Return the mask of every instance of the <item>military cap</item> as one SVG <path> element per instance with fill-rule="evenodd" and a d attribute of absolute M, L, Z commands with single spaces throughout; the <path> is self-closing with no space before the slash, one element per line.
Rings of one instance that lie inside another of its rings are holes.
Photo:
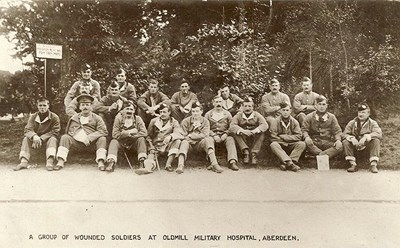
<path fill-rule="evenodd" d="M 280 108 L 282 109 L 287 107 L 291 105 L 290 104 L 286 102 L 282 102 L 281 104 L 280 102 Z"/>
<path fill-rule="evenodd" d="M 275 83 L 281 84 L 280 83 L 278 80 L 274 78 L 275 79 L 269 80 L 269 84 L 271 85 Z"/>
<path fill-rule="evenodd" d="M 246 97 L 245 96 L 243 100 L 245 100 L 242 102 L 254 102 L 252 98 L 253 97 L 247 96 Z"/>
<path fill-rule="evenodd" d="M 203 108 L 200 102 L 197 101 L 192 104 L 192 108 L 197 108 L 198 107 L 202 109 Z"/>
<path fill-rule="evenodd" d="M 86 94 L 82 94 L 77 97 L 77 101 L 80 103 L 92 103 L 94 101 L 94 97 L 90 96 L 92 95 Z"/>
<path fill-rule="evenodd" d="M 371 108 L 367 105 L 369 104 L 363 103 L 362 103 L 358 105 L 357 109 L 358 111 L 362 111 L 368 109 L 369 109 Z"/>
<path fill-rule="evenodd" d="M 323 102 L 324 101 L 328 101 L 326 97 L 322 95 L 321 95 L 317 97 L 315 101 L 317 103 Z"/>
<path fill-rule="evenodd" d="M 84 71 L 92 69 L 91 68 L 91 66 L 89 64 L 85 63 L 81 66 L 81 71 Z"/>

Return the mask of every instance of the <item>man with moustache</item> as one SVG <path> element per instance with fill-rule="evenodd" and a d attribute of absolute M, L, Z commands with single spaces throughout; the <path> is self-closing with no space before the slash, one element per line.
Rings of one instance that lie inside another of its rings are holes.
<path fill-rule="evenodd" d="M 218 94 L 222 97 L 222 108 L 230 112 L 232 116 L 236 115 L 236 114 L 239 110 L 243 101 L 244 100 L 235 94 L 231 93 L 230 94 L 230 90 L 228 86 L 224 86 L 219 90 Z"/>
<path fill-rule="evenodd" d="M 224 144 L 226 148 L 227 152 L 228 167 L 235 171 L 239 170 L 237 163 L 238 159 L 237 156 L 237 152 L 234 138 L 229 134 L 229 126 L 232 119 L 230 112 L 222 108 L 222 104 L 223 100 L 221 96 L 215 96 L 213 99 L 213 104 L 214 108 L 209 111 L 205 114 L 205 118 L 210 122 L 210 136 L 212 137 L 215 144 Z"/>
<path fill-rule="evenodd" d="M 291 170 L 295 172 L 301 169 L 297 164 L 300 157 L 306 148 L 306 144 L 302 141 L 302 134 L 300 126 L 298 122 L 295 118 L 291 116 L 291 106 L 285 102 L 280 105 L 281 109 L 279 110 L 280 116 L 276 118 L 270 127 L 271 138 L 271 142 L 270 146 L 273 153 L 281 160 L 280 169 L 284 171 L 287 170 Z M 288 151 L 290 153 L 288 156 Z"/>
<path fill-rule="evenodd" d="M 230 130 L 234 135 L 234 137 L 238 145 L 243 157 L 243 164 L 249 164 L 251 159 L 251 164 L 254 165 L 258 164 L 257 158 L 263 142 L 264 138 L 264 132 L 267 131 L 269 126 L 266 121 L 264 117 L 259 113 L 254 110 L 254 103 L 251 97 L 245 97 L 243 104 L 243 112 L 238 112 L 233 118 L 230 125 Z"/>
<path fill-rule="evenodd" d="M 83 78 L 75 82 L 67 93 L 64 99 L 64 104 L 66 109 L 67 108 L 72 100 L 76 97 L 82 93 L 79 92 L 79 88 L 81 85 L 85 85 L 89 87 L 89 91 L 88 93 L 98 100 L 101 98 L 100 85 L 97 81 L 92 79 L 91 77 L 92 73 L 90 64 L 86 64 L 86 63 L 82 65 L 81 70 L 81 77 Z"/>
<path fill-rule="evenodd" d="M 312 91 L 312 89 L 313 85 L 311 81 L 308 77 L 304 77 L 301 82 L 302 84 L 303 91 L 295 95 L 293 103 L 293 107 L 295 115 L 295 117 L 302 126 L 302 124 L 306 115 L 314 111 L 315 111 L 315 101 L 319 95 L 319 94 L 316 93 Z"/>
<path fill-rule="evenodd" d="M 186 118 L 182 121 L 181 125 L 183 132 L 184 140 L 182 140 L 179 151 L 178 163 L 178 167 L 175 172 L 179 174 L 183 173 L 185 162 L 189 149 L 193 149 L 195 151 L 203 151 L 207 154 L 210 164 L 206 169 L 212 170 L 218 173 L 224 172 L 223 170 L 219 165 L 216 157 L 213 139 L 209 136 L 210 132 L 210 123 L 206 118 L 202 116 L 203 111 L 203 107 L 199 102 L 195 102 L 192 106 L 191 112 L 191 116 Z"/>
<path fill-rule="evenodd" d="M 173 171 L 172 164 L 173 161 L 178 154 L 182 138 L 183 140 L 182 130 L 178 121 L 171 116 L 171 112 L 169 107 L 165 104 L 161 104 L 158 110 L 159 116 L 152 119 L 147 130 L 148 135 L 147 138 L 149 154 L 148 153 L 148 158 L 145 162 L 145 167 L 135 171 L 138 175 L 151 173 L 155 168 L 153 161 L 158 164 L 157 156 L 163 154 L 167 154 L 167 160 L 165 166 L 165 170 L 171 172 Z"/>
<path fill-rule="evenodd" d="M 131 101 L 136 104 L 137 102 L 137 96 L 135 87 L 130 82 L 129 84 L 126 80 L 127 76 L 126 75 L 126 71 L 122 69 L 118 69 L 117 73 L 115 77 L 117 82 L 119 86 L 120 95 Z"/>
<path fill-rule="evenodd" d="M 106 137 L 108 133 L 106 126 L 102 118 L 96 114 L 92 112 L 92 104 L 94 100 L 94 96 L 83 94 L 77 98 L 81 112 L 71 117 L 68 122 L 66 128 L 66 133 L 61 138 L 57 153 L 57 163 L 53 170 L 59 170 L 63 168 L 71 148 L 75 148 L 80 150 L 85 149 L 85 147 L 96 145 L 96 160 L 99 170 L 104 170 L 105 166 L 104 162 L 106 158 Z"/>
<path fill-rule="evenodd" d="M 369 106 L 365 103 L 358 104 L 358 112 L 357 117 L 352 120 L 347 124 L 345 129 L 343 133 L 343 143 L 345 158 L 351 166 L 346 170 L 349 172 L 355 172 L 358 170 L 356 161 L 355 152 L 365 151 L 369 154 L 370 170 L 373 173 L 378 173 L 378 169 L 377 167 L 379 159 L 380 147 L 380 140 L 382 137 L 382 131 L 377 122 L 370 118 L 370 110 Z"/>
<path fill-rule="evenodd" d="M 147 91 L 139 97 L 138 102 L 138 113 L 141 118 L 142 118 L 147 127 L 151 119 L 157 116 L 158 115 L 154 112 L 160 107 L 158 106 L 162 103 L 169 105 L 170 104 L 170 100 L 167 95 L 159 91 L 158 81 L 151 79 L 149 82 L 148 87 L 148 91 Z"/>
<path fill-rule="evenodd" d="M 305 117 L 302 128 L 303 137 L 305 138 L 305 142 L 308 150 L 311 154 L 316 155 L 327 155 L 332 158 L 341 153 L 343 149 L 341 140 L 342 132 L 335 115 L 331 113 L 327 112 L 328 100 L 324 96 L 320 96 L 315 100 L 315 105 L 316 111 L 309 114 Z"/>
<path fill-rule="evenodd" d="M 37 100 L 37 105 L 38 111 L 32 115 L 30 117 L 25 127 L 24 132 L 24 136 L 19 157 L 20 159 L 20 164 L 19 164 L 13 168 L 16 171 L 28 168 L 28 163 L 32 149 L 38 149 L 42 147 L 46 143 L 46 167 L 49 171 L 53 170 L 53 165 L 56 154 L 57 144 L 57 138 L 59 134 L 60 130 L 60 120 L 58 116 L 54 113 L 49 110 L 49 102 L 46 98 L 41 98 Z"/>
<path fill-rule="evenodd" d="M 140 116 L 135 115 L 135 104 L 128 104 L 116 117 L 114 122 L 112 136 L 113 138 L 110 143 L 108 152 L 107 161 L 107 166 L 105 170 L 111 173 L 114 169 L 117 159 L 118 152 L 120 148 L 136 151 L 138 156 L 139 165 L 141 168 L 144 167 L 144 161 L 147 156 L 147 150 L 146 141 L 147 131 L 144 122 Z"/>
<path fill-rule="evenodd" d="M 279 116 L 280 104 L 284 102 L 288 103 L 290 106 L 290 99 L 288 95 L 281 92 L 280 91 L 281 85 L 280 87 L 280 83 L 277 79 L 273 79 L 269 81 L 269 87 L 271 91 L 270 92 L 263 95 L 261 102 L 261 108 L 260 112 L 265 118 L 269 126 L 270 124 L 271 126 L 272 121 L 277 117 Z"/>
<path fill-rule="evenodd" d="M 197 95 L 194 93 L 190 91 L 190 87 L 186 80 L 182 80 L 180 87 L 180 91 L 173 94 L 171 98 L 171 116 L 176 119 L 179 123 L 185 118 L 189 116 L 191 111 L 191 107 L 194 102 L 198 101 Z"/>
<path fill-rule="evenodd" d="M 77 99 L 79 97 L 75 97 L 69 104 L 67 108 L 66 109 L 66 114 L 67 114 L 69 118 L 78 113 L 79 111 L 80 113 L 79 107 L 79 103 Z M 90 92 L 90 87 L 91 86 L 82 84 L 78 86 L 80 95 L 85 94 L 89 94 Z M 99 100 L 98 99 L 94 97 L 93 106 L 97 106 L 99 104 Z"/>
<path fill-rule="evenodd" d="M 118 83 L 112 82 L 108 88 L 107 95 L 102 97 L 100 101 L 97 105 L 93 106 L 93 111 L 99 114 L 103 119 L 106 124 L 109 135 L 109 139 L 111 137 L 114 120 L 117 114 L 125 107 L 130 104 L 126 98 L 121 95 Z"/>

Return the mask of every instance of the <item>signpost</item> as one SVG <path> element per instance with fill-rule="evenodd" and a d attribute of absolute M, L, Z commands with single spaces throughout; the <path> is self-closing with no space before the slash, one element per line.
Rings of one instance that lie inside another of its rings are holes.
<path fill-rule="evenodd" d="M 47 68 L 47 59 L 62 59 L 62 47 L 61 45 L 57 45 L 47 44 L 36 43 L 36 57 L 39 58 L 43 58 L 44 60 L 44 97 L 46 97 L 47 89 L 47 72 L 46 74 Z"/>

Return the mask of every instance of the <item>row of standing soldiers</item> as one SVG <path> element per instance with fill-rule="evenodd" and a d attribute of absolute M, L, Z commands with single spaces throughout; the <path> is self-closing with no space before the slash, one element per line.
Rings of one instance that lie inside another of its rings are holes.
<path fill-rule="evenodd" d="M 70 117 L 66 127 L 66 132 L 61 138 L 57 148 L 60 125 L 58 116 L 49 110 L 49 101 L 41 98 L 37 102 L 38 112 L 31 116 L 25 128 L 25 135 L 20 154 L 20 162 L 14 170 L 27 169 L 31 150 L 42 147 L 42 143 L 46 143 L 46 169 L 51 170 L 60 170 L 64 166 L 71 148 L 83 149 L 96 145 L 96 161 L 101 171 L 113 171 L 118 159 L 118 151 L 122 149 L 128 161 L 125 150 L 134 150 L 137 154 L 140 168 L 134 171 L 138 174 L 148 174 L 158 167 L 158 155 L 167 154 L 165 170 L 173 171 L 172 161 L 178 157 L 177 173 L 183 173 L 188 151 L 205 152 L 209 164 L 207 168 L 219 173 L 223 171 L 216 158 L 215 146 L 219 144 L 226 145 L 228 166 L 232 170 L 239 170 L 236 144 L 243 159 L 243 164 L 258 164 L 257 157 L 267 136 L 272 152 L 280 159 L 280 169 L 297 171 L 301 168 L 298 162 L 305 150 L 312 155 L 326 155 L 332 158 L 344 152 L 345 159 L 349 164 L 348 172 L 357 171 L 356 153 L 360 151 L 368 152 L 371 172 L 378 173 L 377 169 L 382 132 L 376 121 L 370 118 L 370 107 L 364 103 L 359 104 L 357 117 L 350 121 L 342 132 L 335 115 L 327 111 L 328 101 L 325 97 L 312 91 L 312 81 L 306 77 L 301 82 L 303 90 L 295 96 L 292 107 L 289 96 L 280 91 L 280 82 L 275 79 L 269 81 L 270 92 L 262 97 L 260 109 L 256 112 L 253 100 L 249 97 L 242 98 L 230 92 L 228 86 L 222 87 L 212 101 L 214 107 L 203 116 L 203 108 L 187 82 L 182 80 L 180 88 L 171 98 L 159 91 L 157 80 L 149 80 L 148 90 L 138 98 L 134 86 L 126 81 L 126 72 L 121 69 L 116 75 L 116 82 L 111 83 L 107 90 L 107 96 L 101 96 L 99 83 L 91 78 L 91 66 L 84 64 L 81 71 L 82 79 L 74 83 L 64 99 L 66 113 Z"/>

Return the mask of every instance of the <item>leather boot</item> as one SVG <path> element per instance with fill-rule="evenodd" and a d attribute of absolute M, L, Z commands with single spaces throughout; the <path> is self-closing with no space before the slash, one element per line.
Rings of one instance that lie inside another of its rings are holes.
<path fill-rule="evenodd" d="M 173 171 L 172 166 L 172 164 L 171 166 L 173 160 L 175 156 L 173 155 L 169 156 L 168 156 L 165 167 L 165 170 L 169 171 L 167 172 L 171 172 Z"/>
<path fill-rule="evenodd" d="M 294 172 L 298 172 L 296 171 L 300 170 L 300 167 L 293 163 L 294 162 L 289 162 L 287 166 L 286 167 Z"/>
<path fill-rule="evenodd" d="M 347 169 L 347 173 L 348 172 L 352 173 L 357 171 L 358 170 L 357 165 L 356 163 L 350 163 L 350 167 Z"/>
<path fill-rule="evenodd" d="M 234 160 L 232 160 L 229 164 L 228 168 L 229 168 L 234 171 L 238 171 L 239 169 L 237 165 L 237 162 Z"/>
<path fill-rule="evenodd" d="M 105 170 L 108 172 L 112 172 L 114 171 L 115 163 L 116 163 L 114 159 L 108 159 L 107 161 L 107 165 Z"/>
<path fill-rule="evenodd" d="M 250 158 L 249 153 L 243 153 L 243 163 L 245 164 L 249 164 L 250 160 Z"/>
<path fill-rule="evenodd" d="M 214 164 L 213 167 L 213 171 L 218 173 L 222 173 L 224 171 L 220 166 L 219 164 Z"/>
<path fill-rule="evenodd" d="M 104 160 L 99 160 L 98 163 L 98 169 L 101 171 L 105 171 L 105 165 L 103 161 Z"/>
<path fill-rule="evenodd" d="M 257 158 L 257 154 L 255 153 L 251 153 L 251 164 L 253 165 L 257 165 L 258 161 Z"/>
<path fill-rule="evenodd" d="M 377 164 L 375 163 L 371 163 L 370 171 L 373 173 L 378 173 L 378 171 Z"/>

